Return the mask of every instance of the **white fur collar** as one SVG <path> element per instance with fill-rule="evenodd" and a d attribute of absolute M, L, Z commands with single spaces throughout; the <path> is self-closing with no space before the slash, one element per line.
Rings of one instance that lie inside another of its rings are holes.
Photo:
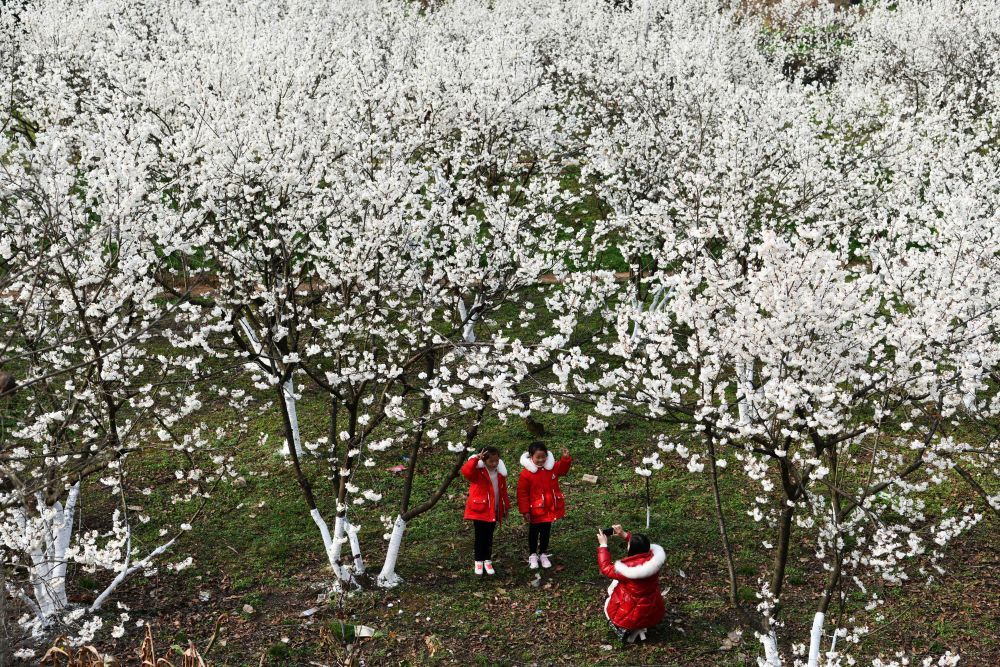
<path fill-rule="evenodd" d="M 504 463 L 501 458 L 498 463 L 497 469 L 497 473 L 505 477 L 507 476 L 507 470 Z M 485 468 L 484 462 L 480 459 L 477 463 L 477 468 Z"/>
<path fill-rule="evenodd" d="M 520 460 L 521 465 L 530 472 L 534 473 L 538 471 L 537 466 L 532 462 L 528 453 L 524 452 L 521 457 Z M 549 451 L 544 465 L 544 469 L 549 470 L 553 469 L 555 461 L 553 454 Z"/>
<path fill-rule="evenodd" d="M 655 544 L 651 544 L 650 549 L 652 556 L 647 560 L 639 564 L 631 566 L 625 564 L 621 561 L 614 562 L 614 568 L 617 573 L 629 579 L 643 579 L 652 576 L 658 572 L 665 562 L 665 553 L 659 545 Z"/>

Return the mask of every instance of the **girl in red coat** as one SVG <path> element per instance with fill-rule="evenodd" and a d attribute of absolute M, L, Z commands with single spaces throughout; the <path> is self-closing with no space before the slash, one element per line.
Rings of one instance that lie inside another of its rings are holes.
<path fill-rule="evenodd" d="M 473 520 L 474 529 L 474 573 L 481 577 L 485 569 L 487 574 L 494 575 L 495 571 L 491 560 L 492 546 L 495 529 L 507 513 L 510 507 L 506 481 L 507 471 L 497 449 L 493 447 L 487 447 L 478 454 L 469 458 L 461 469 L 463 476 L 470 481 L 470 489 L 463 519 Z"/>
<path fill-rule="evenodd" d="M 651 544 L 645 535 L 624 532 L 620 525 L 614 525 L 614 533 L 627 541 L 627 557 L 613 563 L 607 545 L 607 536 L 598 531 L 598 564 L 602 574 L 613 580 L 608 589 L 609 596 L 604 605 L 604 610 L 612 629 L 619 639 L 632 643 L 638 638 L 645 639 L 646 630 L 660 622 L 664 615 L 664 605 L 659 586 L 659 572 L 665 562 L 665 553 L 659 545 Z"/>
<path fill-rule="evenodd" d="M 543 442 L 533 442 L 522 456 L 520 461 L 523 466 L 517 488 L 517 497 L 519 510 L 529 525 L 529 568 L 534 569 L 551 567 L 548 551 L 552 522 L 565 516 L 565 499 L 559 487 L 558 478 L 567 474 L 572 460 L 567 449 L 563 449 L 562 458 L 556 461 Z"/>

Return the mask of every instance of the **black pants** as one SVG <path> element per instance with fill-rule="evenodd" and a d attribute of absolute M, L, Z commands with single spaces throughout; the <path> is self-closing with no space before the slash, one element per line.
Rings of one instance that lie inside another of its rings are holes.
<path fill-rule="evenodd" d="M 618 640 L 624 642 L 627 636 L 631 632 L 625 628 L 618 626 L 608 619 L 608 623 L 612 631 Z"/>
<path fill-rule="evenodd" d="M 474 545 L 475 561 L 480 561 L 491 560 L 493 538 L 496 526 L 496 522 L 485 521 L 481 520 L 473 520 L 475 540 Z"/>
<path fill-rule="evenodd" d="M 548 551 L 552 522 L 546 522 L 544 523 L 532 523 L 529 527 L 529 554 L 534 553 L 547 553 Z"/>

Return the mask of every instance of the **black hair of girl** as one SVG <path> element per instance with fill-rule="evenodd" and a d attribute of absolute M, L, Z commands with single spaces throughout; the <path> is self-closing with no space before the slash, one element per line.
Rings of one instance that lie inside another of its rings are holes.
<path fill-rule="evenodd" d="M 650 551 L 650 541 L 648 537 L 643 534 L 636 533 L 632 533 L 629 540 L 627 555 L 630 556 L 646 553 Z"/>
<path fill-rule="evenodd" d="M 548 453 L 548 448 L 543 442 L 539 441 L 535 441 L 530 444 L 528 448 L 528 455 L 531 456 L 535 454 L 536 452 L 541 451 Z"/>
<path fill-rule="evenodd" d="M 500 457 L 500 452 L 498 448 L 492 446 L 488 446 L 483 449 L 483 453 L 490 457 L 495 456 Z"/>

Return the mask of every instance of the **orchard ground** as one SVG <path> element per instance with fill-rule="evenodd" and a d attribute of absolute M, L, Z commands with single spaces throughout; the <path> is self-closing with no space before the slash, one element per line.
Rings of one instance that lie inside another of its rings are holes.
<path fill-rule="evenodd" d="M 133 578 L 117 597 L 152 626 L 159 646 L 186 646 L 189 639 L 203 650 L 218 628 L 207 662 L 220 665 L 334 665 L 345 656 L 337 631 L 340 622 L 372 626 L 384 636 L 364 641 L 357 655 L 368 664 L 574 664 L 753 665 L 760 647 L 746 627 L 742 640 L 729 649 L 726 636 L 741 625 L 725 604 L 726 581 L 707 475 L 691 475 L 677 458 L 652 476 L 652 526 L 646 531 L 643 483 L 633 470 L 639 462 L 615 452 L 626 444 L 648 443 L 653 432 L 642 422 L 622 420 L 604 435 L 600 450 L 583 430 L 583 413 L 543 417 L 551 448 L 569 447 L 575 463 L 563 482 L 569 514 L 553 528 L 553 570 L 528 571 L 525 561 L 526 528 L 515 514 L 497 532 L 495 550 L 496 578 L 476 578 L 472 572 L 472 530 L 461 518 L 468 484 L 459 476 L 437 507 L 410 523 L 398 569 L 406 583 L 388 591 L 367 580 L 365 589 L 343 598 L 328 597 L 332 577 L 322 552 L 322 544 L 290 470 L 276 453 L 280 440 L 275 421 L 265 412 L 255 425 L 272 435 L 264 445 L 239 448 L 239 467 L 263 473 L 247 477 L 247 485 L 220 488 L 211 511 L 201 517 L 175 553 L 194 555 L 194 565 L 186 570 Z M 1000 577 L 1000 548 L 995 517 L 989 516 L 950 547 L 945 573 L 929 586 L 923 580 L 885 588 L 881 621 L 872 617 L 861 655 L 890 655 L 897 650 L 916 655 L 960 650 L 963 665 L 1000 665 L 1000 600 L 993 592 Z M 596 528 L 616 522 L 645 532 L 667 552 L 661 587 L 666 588 L 667 617 L 643 645 L 622 647 L 612 640 L 601 610 L 608 582 L 596 568 Z M 741 596 L 752 601 L 758 573 L 769 553 L 758 546 L 768 538 L 745 512 L 753 500 L 731 486 L 723 470 L 724 498 L 741 569 Z M 794 540 L 785 604 L 790 636 L 806 636 L 817 592 L 804 584 L 817 560 L 809 555 L 811 545 Z M 520 469 L 518 458 L 532 437 L 521 422 L 502 423 L 487 422 L 479 444 L 499 446 L 510 473 L 512 494 Z M 402 479 L 384 472 L 392 457 L 357 472 L 359 482 L 384 494 L 378 508 L 393 517 Z M 362 545 L 373 577 L 385 548 L 382 525 L 369 521 L 361 526 Z M 317 395 L 306 392 L 299 404 L 303 430 L 322 428 L 324 413 Z M 447 461 L 428 457 L 423 464 L 431 474 L 416 476 L 418 502 L 440 482 L 433 471 L 448 469 Z M 125 658 L 139 643 L 142 629 L 130 624 L 129 635 L 101 646 Z M 83 526 L 97 528 L 109 519 L 103 507 L 83 507 Z M 138 472 L 151 480 L 172 473 L 172 468 L 147 461 Z M 324 514 L 333 516 L 334 492 L 316 482 Z M 936 498 L 941 503 L 976 502 L 972 497 Z M 580 480 L 587 473 L 598 476 L 596 486 Z M 87 590 L 77 589 L 76 599 L 93 597 Z"/>

